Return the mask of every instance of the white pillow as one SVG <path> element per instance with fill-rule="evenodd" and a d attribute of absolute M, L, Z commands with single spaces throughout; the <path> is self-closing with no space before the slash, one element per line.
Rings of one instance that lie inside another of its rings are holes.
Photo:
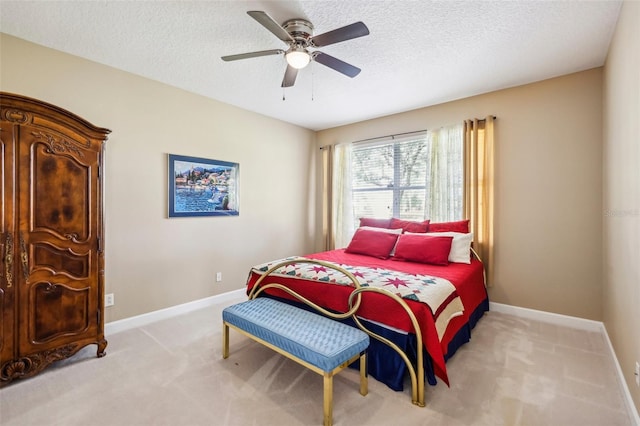
<path fill-rule="evenodd" d="M 433 236 L 449 236 L 453 237 L 452 244 L 448 260 L 449 262 L 471 264 L 471 255 L 470 253 L 471 243 L 473 239 L 473 233 L 445 232 L 411 233 L 407 232 L 407 234 Z"/>
<path fill-rule="evenodd" d="M 403 230 L 402 228 L 392 229 L 375 227 L 367 226 L 361 226 L 356 229 L 360 229 L 367 230 L 381 232 L 396 234 L 402 234 Z"/>

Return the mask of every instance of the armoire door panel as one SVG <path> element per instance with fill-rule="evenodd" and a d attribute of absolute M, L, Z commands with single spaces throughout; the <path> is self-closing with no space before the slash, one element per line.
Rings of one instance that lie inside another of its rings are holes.
<path fill-rule="evenodd" d="M 2 351 L 2 349 L 4 345 L 3 342 L 4 341 L 3 337 L 4 333 L 1 331 L 4 330 L 4 321 L 5 317 L 4 315 L 5 293 L 2 287 L 0 287 L 0 354 Z"/>
<path fill-rule="evenodd" d="M 91 251 L 80 254 L 75 253 L 72 249 L 55 247 L 53 244 L 46 242 L 37 243 L 31 244 L 31 253 L 30 257 L 32 260 L 29 273 L 35 273 L 42 271 L 55 275 L 65 275 L 70 278 L 81 280 L 88 279 L 90 274 L 91 260 Z"/>
<path fill-rule="evenodd" d="M 66 155 L 53 152 L 43 144 L 35 144 L 32 149 L 31 162 L 31 205 L 29 211 L 31 218 L 31 232 L 49 232 L 75 242 L 86 242 L 92 237 L 91 232 L 92 227 L 91 214 L 95 209 L 91 204 L 95 198 L 95 188 L 91 182 L 94 178 L 91 166 L 80 163 L 76 158 Z"/>
<path fill-rule="evenodd" d="M 15 187 L 15 167 L 16 143 L 14 133 L 15 126 L 7 122 L 0 122 L 0 195 L 2 198 L 2 204 L 0 204 L 0 245 L 3 249 L 0 253 L 4 254 L 6 237 L 7 233 L 13 233 L 15 225 L 15 204 L 16 200 Z M 0 265 L 0 270 L 4 267 Z"/>
<path fill-rule="evenodd" d="M 13 164 L 11 158 L 7 158 L 13 150 L 11 149 L 13 144 L 12 137 L 12 124 L 3 121 L 0 126 L 0 196 L 3 201 L 2 205 L 0 207 L 0 236 L 3 236 L 7 229 L 6 205 L 13 197 L 10 186 L 13 180 L 11 174 L 10 165 Z M 13 206 L 10 205 L 7 207 L 11 208 Z M 1 241 L 0 245 L 4 245 Z"/>
<path fill-rule="evenodd" d="M 0 367 L 3 360 L 10 359 L 15 353 L 16 320 L 15 313 L 15 296 L 16 288 L 14 275 L 15 275 L 14 255 L 15 237 L 14 229 L 15 225 L 15 187 L 14 180 L 15 172 L 14 161 L 15 149 L 14 124 L 8 121 L 0 121 L 0 194 L 2 201 L 0 208 Z M 13 117 L 13 113 L 5 112 L 9 117 Z M 16 119 L 23 119 L 23 115 L 19 115 Z"/>
<path fill-rule="evenodd" d="M 5 342 L 5 329 L 7 328 L 4 321 L 10 319 L 5 311 L 6 300 L 5 299 L 5 292 L 1 286 L 0 288 L 0 354 L 2 354 L 5 349 L 7 345 Z"/>
<path fill-rule="evenodd" d="M 56 283 L 46 282 L 40 282 L 31 286 L 31 303 L 27 314 L 30 324 L 29 343 L 38 344 L 47 343 L 54 339 L 62 337 L 76 336 L 87 331 L 92 323 L 92 319 L 89 315 L 90 309 L 90 298 L 93 296 L 89 287 L 85 287 L 77 289 Z"/>

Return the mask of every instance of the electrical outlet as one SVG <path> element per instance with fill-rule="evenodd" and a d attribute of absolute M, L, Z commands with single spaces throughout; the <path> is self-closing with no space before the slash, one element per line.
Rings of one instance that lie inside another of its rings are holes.
<path fill-rule="evenodd" d="M 636 361 L 635 366 L 635 379 L 636 385 L 640 387 L 640 363 Z"/>
<path fill-rule="evenodd" d="M 105 295 L 105 307 L 113 306 L 115 302 L 114 301 L 114 294 L 112 293 Z"/>
<path fill-rule="evenodd" d="M 216 282 L 221 282 L 222 280 L 222 272 L 217 272 L 216 275 Z"/>

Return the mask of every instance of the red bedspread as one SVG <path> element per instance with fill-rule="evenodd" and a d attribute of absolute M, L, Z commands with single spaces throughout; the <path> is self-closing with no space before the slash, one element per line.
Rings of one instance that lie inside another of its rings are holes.
<path fill-rule="evenodd" d="M 339 264 L 394 270 L 406 273 L 435 276 L 447 279 L 454 285 L 464 307 L 463 315 L 451 319 L 441 340 L 438 340 L 433 314 L 426 304 L 410 300 L 405 300 L 412 310 L 420 324 L 424 344 L 433 361 L 434 373 L 448 384 L 445 360 L 447 348 L 452 338 L 469 321 L 469 316 L 487 297 L 484 282 L 482 264 L 474 258 L 470 264 L 451 263 L 446 266 L 441 266 L 393 260 L 383 260 L 363 255 L 345 253 L 344 248 L 325 252 L 310 254 L 303 257 Z M 346 286 L 327 283 L 319 286 L 317 281 L 310 282 L 296 278 L 273 276 L 263 283 L 278 282 L 287 286 L 301 295 L 326 308 L 337 311 L 344 311 L 348 309 L 347 302 L 348 296 L 352 289 Z M 359 316 L 408 332 L 414 331 L 409 319 L 400 306 L 383 295 L 374 293 L 363 293 L 363 302 L 359 311 Z M 248 278 L 248 292 L 260 275 L 253 271 Z M 294 299 L 285 292 L 273 289 L 268 292 L 275 296 L 290 299 Z"/>

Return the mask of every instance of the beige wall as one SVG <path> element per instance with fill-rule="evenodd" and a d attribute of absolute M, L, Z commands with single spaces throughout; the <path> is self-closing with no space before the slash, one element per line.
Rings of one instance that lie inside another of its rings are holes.
<path fill-rule="evenodd" d="M 640 389 L 636 386 L 633 373 L 635 362 L 640 362 L 640 3 L 625 1 L 622 7 L 618 24 L 605 66 L 604 81 L 604 202 L 603 206 L 604 284 L 603 298 L 604 302 L 604 322 L 637 409 L 640 411 Z"/>
<path fill-rule="evenodd" d="M 541 82 L 319 132 L 317 144 L 325 145 L 442 126 L 474 117 L 481 118 L 490 114 L 496 115 L 496 177 L 495 282 L 490 291 L 490 299 L 495 302 L 596 320 L 602 320 L 602 271 L 601 267 L 602 227 L 602 144 L 602 69 L 598 68 Z"/>
<path fill-rule="evenodd" d="M 115 295 L 115 306 L 106 309 L 106 320 L 111 321 L 242 288 L 251 265 L 276 258 L 308 252 L 313 248 L 314 201 L 310 195 L 315 185 L 311 180 L 314 132 L 243 110 L 118 70 L 43 47 L 6 35 L 0 35 L 0 90 L 29 96 L 55 104 L 79 115 L 96 125 L 113 130 L 106 147 L 106 291 Z M 167 153 L 204 157 L 240 163 L 240 213 L 239 217 L 167 218 Z M 214 274 L 222 271 L 224 281 L 216 283 Z"/>

